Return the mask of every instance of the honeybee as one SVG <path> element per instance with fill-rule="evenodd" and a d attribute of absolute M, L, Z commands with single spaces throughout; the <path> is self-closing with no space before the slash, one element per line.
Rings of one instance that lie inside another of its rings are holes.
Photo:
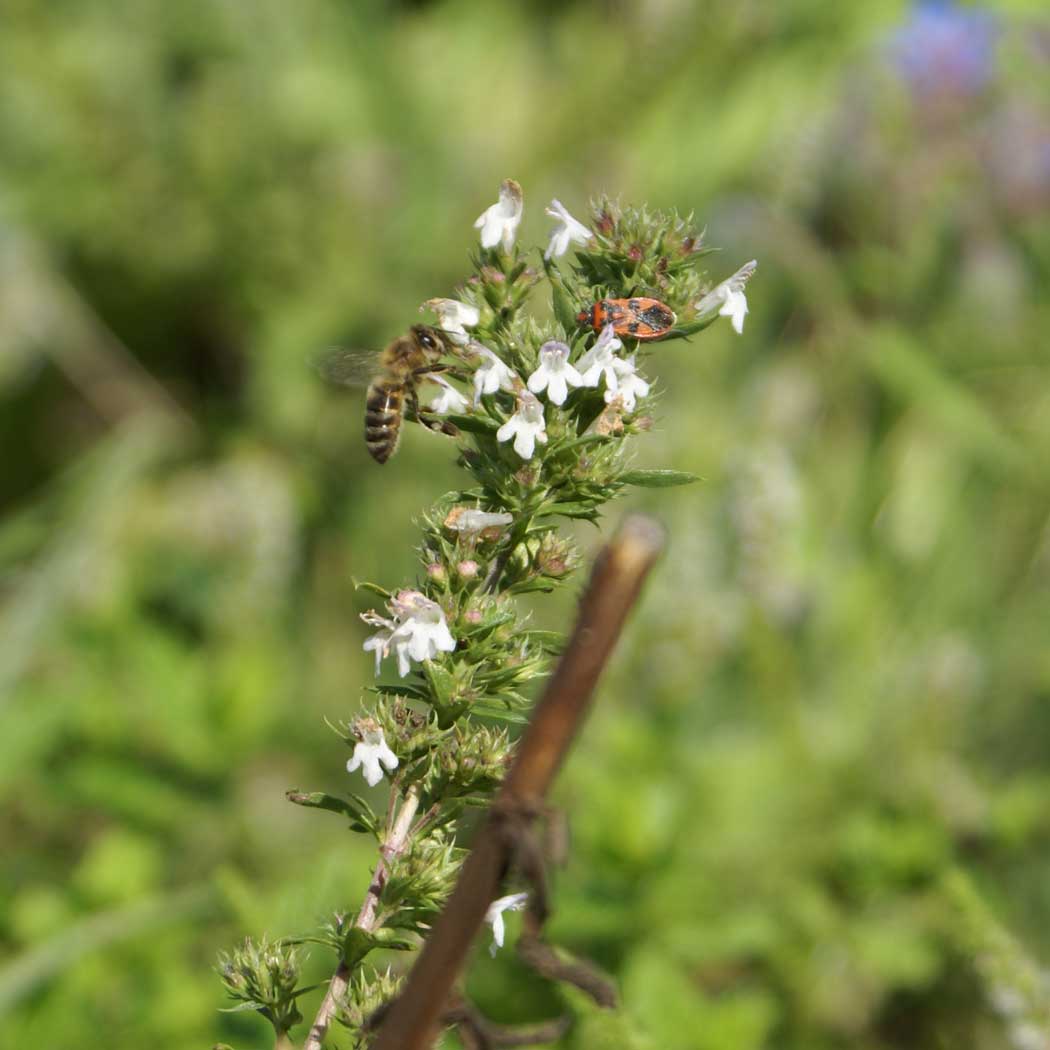
<path fill-rule="evenodd" d="M 451 352 L 449 342 L 440 330 L 424 325 L 412 325 L 408 332 L 392 341 L 378 356 L 365 354 L 365 358 L 372 357 L 371 378 L 367 388 L 364 436 L 368 452 L 380 464 L 386 463 L 397 450 L 406 409 L 427 428 L 455 437 L 458 433 L 456 426 L 432 416 L 419 408 L 418 384 L 427 377 L 448 370 L 441 362 L 442 357 Z M 336 351 L 328 354 L 317 365 L 326 380 L 343 385 L 357 385 L 361 377 L 362 352 Z"/>

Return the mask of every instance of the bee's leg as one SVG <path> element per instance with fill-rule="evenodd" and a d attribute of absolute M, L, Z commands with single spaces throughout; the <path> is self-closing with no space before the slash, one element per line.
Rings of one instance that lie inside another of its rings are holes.
<path fill-rule="evenodd" d="M 408 397 L 409 407 L 412 414 L 420 423 L 430 430 L 442 433 L 450 437 L 457 437 L 460 433 L 459 429 L 449 422 L 424 411 L 419 405 L 418 394 L 415 390 L 411 390 Z"/>
<path fill-rule="evenodd" d="M 426 365 L 412 371 L 412 375 L 417 378 L 424 379 L 430 375 L 439 374 L 443 374 L 462 381 L 470 380 L 471 374 L 460 369 L 453 365 L 447 364 L 438 364 L 436 365 Z"/>

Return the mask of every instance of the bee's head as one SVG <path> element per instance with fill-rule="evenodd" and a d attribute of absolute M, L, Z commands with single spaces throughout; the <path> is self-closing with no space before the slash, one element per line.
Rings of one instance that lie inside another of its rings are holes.
<path fill-rule="evenodd" d="M 429 326 L 421 325 L 413 325 L 412 330 L 418 344 L 424 351 L 434 354 L 441 354 L 445 352 L 445 342 L 443 336 L 435 329 Z"/>

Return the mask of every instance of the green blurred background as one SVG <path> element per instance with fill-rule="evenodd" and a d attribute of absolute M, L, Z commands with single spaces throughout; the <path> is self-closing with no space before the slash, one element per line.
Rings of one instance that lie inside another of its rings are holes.
<path fill-rule="evenodd" d="M 415 514 L 458 482 L 449 443 L 413 427 L 394 463 L 379 470 L 363 450 L 360 398 L 322 391 L 306 362 L 325 345 L 381 346 L 466 274 L 474 221 L 509 175 L 525 187 L 524 241 L 544 245 L 552 195 L 582 219 L 594 193 L 693 211 L 723 252 L 710 260 L 716 280 L 758 257 L 743 339 L 726 324 L 656 351 L 648 366 L 662 388 L 657 431 L 638 441 L 638 464 L 698 472 L 704 484 L 625 500 L 663 516 L 672 539 L 559 788 L 574 830 L 571 861 L 557 879 L 556 939 L 614 972 L 625 1000 L 617 1017 L 596 1016 L 524 972 L 511 951 L 473 967 L 470 991 L 500 1021 L 537 1020 L 570 1006 L 578 1021 L 563 1045 L 582 1048 L 1050 1047 L 1042 960 L 1050 961 L 1050 302 L 1050 25 L 1037 2 L 968 7 L 746 0 L 481 4 L 316 0 L 0 0 L 0 1014 L 0 1045 L 128 1048 L 268 1045 L 263 1021 L 224 1013 L 214 954 L 246 934 L 290 935 L 361 899 L 373 853 L 321 816 L 287 805 L 285 788 L 345 789 L 345 749 L 322 721 L 351 716 L 372 676 L 352 576 L 397 587 L 414 573 Z M 568 596 L 536 607 L 552 627 L 572 616 Z"/>

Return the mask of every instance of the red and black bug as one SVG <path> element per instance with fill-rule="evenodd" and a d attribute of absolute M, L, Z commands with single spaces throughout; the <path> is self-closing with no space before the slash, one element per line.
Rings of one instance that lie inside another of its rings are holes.
<path fill-rule="evenodd" d="M 613 324 L 615 334 L 642 341 L 656 340 L 666 336 L 676 322 L 676 314 L 661 301 L 651 298 L 638 297 L 618 299 L 603 299 L 577 314 L 577 322 L 582 326 L 592 327 L 596 331 L 600 331 L 609 324 Z"/>

